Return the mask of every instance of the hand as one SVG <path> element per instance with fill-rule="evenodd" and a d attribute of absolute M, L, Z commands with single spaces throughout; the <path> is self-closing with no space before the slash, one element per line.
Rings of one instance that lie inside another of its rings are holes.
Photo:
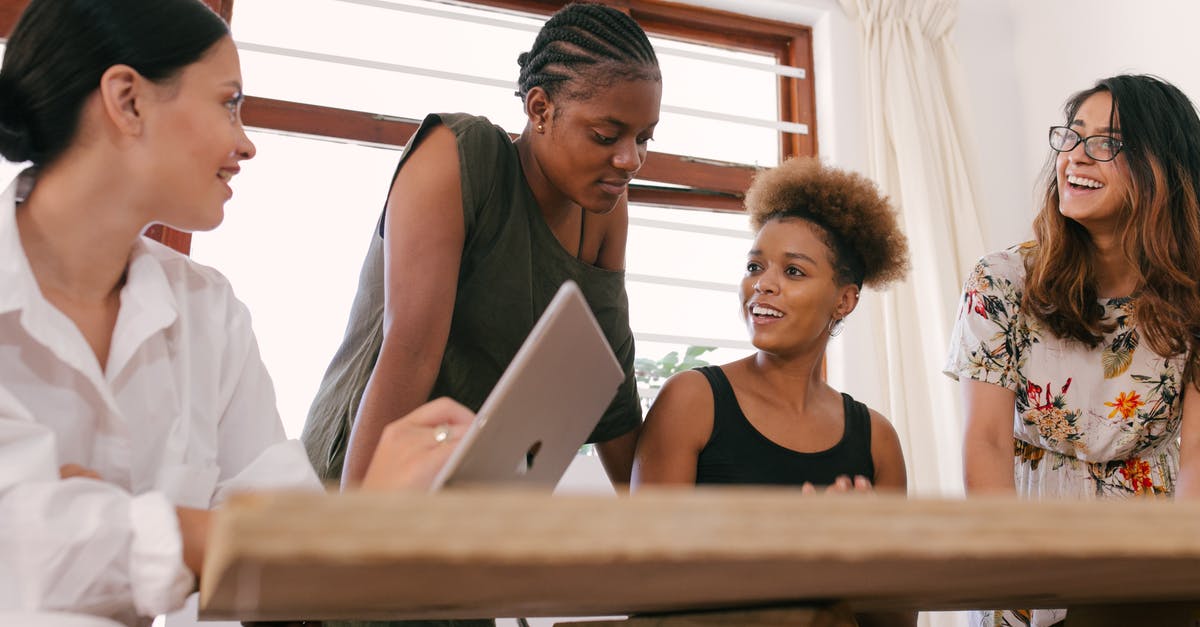
<path fill-rule="evenodd" d="M 77 477 L 92 479 L 97 480 L 102 480 L 101 476 L 95 471 L 85 467 L 74 464 L 67 464 L 60 467 L 60 479 L 67 479 Z"/>
<path fill-rule="evenodd" d="M 423 405 L 404 417 L 391 423 L 384 428 L 361 485 L 364 490 L 428 489 L 474 419 L 474 414 L 467 408 L 448 398 L 440 398 Z"/>
<path fill-rule="evenodd" d="M 846 475 L 842 475 L 836 478 L 835 482 L 826 488 L 824 492 L 831 493 L 844 493 L 855 492 L 874 493 L 874 489 L 870 480 L 864 476 L 860 475 L 856 475 L 853 479 Z M 817 494 L 817 489 L 809 482 L 805 482 L 801 487 L 801 494 Z"/>

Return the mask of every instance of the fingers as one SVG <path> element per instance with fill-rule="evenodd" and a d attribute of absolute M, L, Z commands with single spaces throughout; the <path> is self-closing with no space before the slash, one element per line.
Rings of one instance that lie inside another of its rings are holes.
<path fill-rule="evenodd" d="M 852 481 L 848 475 L 841 475 L 836 478 L 834 483 L 829 486 L 826 490 L 826 492 L 830 492 L 843 493 L 852 491 L 854 486 Z"/>
<path fill-rule="evenodd" d="M 426 404 L 385 427 L 362 484 L 363 489 L 386 490 L 402 490 L 427 489 L 468 430 L 475 415 L 465 407 L 447 398 L 441 398 Z"/>
<path fill-rule="evenodd" d="M 60 467 L 60 478 L 65 479 L 76 477 L 93 479 L 98 480 L 102 480 L 101 476 L 95 471 L 85 467 L 75 464 L 66 464 Z"/>
<path fill-rule="evenodd" d="M 852 479 L 847 475 L 841 475 L 836 478 L 834 482 L 825 488 L 823 492 L 830 493 L 850 493 L 855 492 L 870 493 L 874 493 L 874 489 L 870 479 L 862 475 L 857 475 Z M 816 494 L 819 490 L 810 482 L 804 482 L 801 487 L 801 494 Z"/>
<path fill-rule="evenodd" d="M 469 425 L 474 419 L 474 413 L 464 406 L 447 397 L 441 397 L 419 407 L 397 422 L 404 422 L 411 425 L 434 427 L 445 424 L 456 425 Z"/>

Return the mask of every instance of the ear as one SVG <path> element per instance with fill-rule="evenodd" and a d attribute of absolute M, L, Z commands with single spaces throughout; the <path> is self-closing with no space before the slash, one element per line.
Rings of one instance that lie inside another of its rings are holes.
<path fill-rule="evenodd" d="M 525 112 L 530 125 L 534 128 L 543 128 L 548 125 L 553 117 L 554 109 L 554 104 L 545 90 L 541 87 L 534 87 L 527 94 L 525 100 Z"/>
<path fill-rule="evenodd" d="M 857 285 L 851 283 L 839 288 L 839 299 L 833 317 L 837 319 L 843 319 L 849 315 L 856 307 L 859 301 L 860 289 Z"/>
<path fill-rule="evenodd" d="M 149 83 L 135 70 L 128 65 L 118 64 L 107 69 L 101 77 L 98 93 L 106 118 L 116 130 L 123 134 L 137 135 L 141 133 L 144 125 L 144 112 L 142 108 L 147 99 Z"/>

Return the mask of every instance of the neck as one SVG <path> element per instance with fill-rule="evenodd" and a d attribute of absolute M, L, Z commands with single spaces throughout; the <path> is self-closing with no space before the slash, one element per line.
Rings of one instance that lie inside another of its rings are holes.
<path fill-rule="evenodd" d="M 64 155 L 55 164 L 41 171 L 33 191 L 15 213 L 20 239 L 34 275 L 42 290 L 82 303 L 106 301 L 120 291 L 132 246 L 145 225 L 130 208 L 137 204 L 118 182 L 120 178 L 99 159 L 88 160 L 74 155 Z"/>
<path fill-rule="evenodd" d="M 552 229 L 572 218 L 581 208 L 573 202 L 550 182 L 541 168 L 533 151 L 531 138 L 533 131 L 529 125 L 515 143 L 525 179 L 530 188 L 546 222 Z"/>
<path fill-rule="evenodd" d="M 1095 248 L 1095 264 L 1098 296 L 1106 298 L 1129 296 L 1137 289 L 1137 270 L 1126 258 L 1121 240 L 1111 233 L 1099 234 L 1092 234 L 1092 241 Z"/>
<path fill-rule="evenodd" d="M 779 401 L 802 411 L 806 410 L 819 399 L 820 393 L 832 389 L 823 379 L 821 366 L 824 353 L 823 349 L 815 352 L 792 357 L 781 356 L 759 350 L 749 360 L 748 365 L 768 389 L 775 390 Z"/>

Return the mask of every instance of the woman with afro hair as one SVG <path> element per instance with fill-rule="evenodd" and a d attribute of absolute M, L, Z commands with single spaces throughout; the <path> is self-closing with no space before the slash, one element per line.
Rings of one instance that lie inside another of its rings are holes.
<path fill-rule="evenodd" d="M 840 333 L 846 317 L 855 309 L 863 284 L 879 289 L 904 276 L 908 268 L 906 239 L 899 229 L 894 211 L 872 182 L 862 176 L 824 165 L 814 159 L 794 159 L 757 176 L 747 195 L 746 204 L 756 236 L 748 255 L 740 290 L 741 312 L 757 352 L 736 362 L 679 373 L 665 383 L 647 417 L 635 459 L 634 484 L 772 484 L 841 490 L 878 488 L 902 492 L 907 488 L 905 467 L 897 433 L 883 416 L 829 385 L 821 369 L 829 338 Z"/>

